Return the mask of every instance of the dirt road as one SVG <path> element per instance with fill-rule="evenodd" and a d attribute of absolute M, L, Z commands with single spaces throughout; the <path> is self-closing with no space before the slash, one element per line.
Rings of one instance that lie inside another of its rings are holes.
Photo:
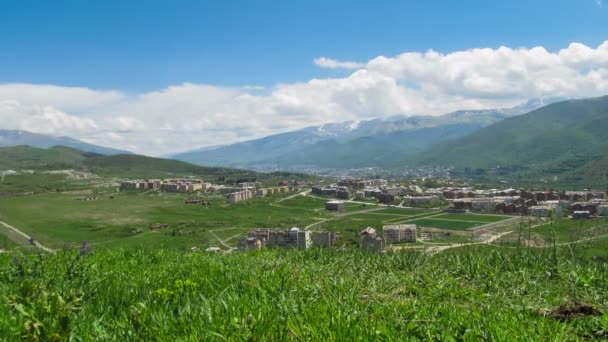
<path fill-rule="evenodd" d="M 0 221 L 0 225 L 2 225 L 8 229 L 12 230 L 13 231 L 27 240 L 31 240 L 31 236 L 28 235 L 22 231 L 15 227 L 8 224 L 8 223 Z M 44 251 L 50 253 L 54 253 L 55 251 L 41 244 L 37 241 L 34 240 L 33 244 L 38 248 L 39 248 Z"/>

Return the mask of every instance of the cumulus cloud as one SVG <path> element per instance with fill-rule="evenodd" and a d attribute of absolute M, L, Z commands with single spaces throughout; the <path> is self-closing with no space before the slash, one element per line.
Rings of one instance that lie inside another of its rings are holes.
<path fill-rule="evenodd" d="M 335 69 L 358 69 L 364 66 L 364 64 L 356 62 L 348 61 L 339 61 L 334 59 L 323 57 L 318 58 L 314 59 L 314 63 L 319 66 L 324 68 Z"/>
<path fill-rule="evenodd" d="M 265 89 L 244 86 L 232 88 L 186 83 L 140 94 L 128 95 L 121 92 L 44 85 L 14 84 L 0 85 L 0 128 L 24 129 L 36 132 L 69 135 L 94 143 L 150 155 L 157 155 L 214 145 L 231 143 L 323 123 L 398 115 L 437 115 L 460 109 L 475 109 L 509 107 L 535 97 L 590 97 L 608 94 L 608 41 L 594 48 L 576 42 L 556 52 L 551 52 L 542 47 L 524 48 L 483 48 L 443 53 L 431 50 L 424 52 L 407 52 L 393 57 L 379 56 L 365 63 L 341 62 L 327 58 L 314 60 L 320 66 L 353 69 L 349 75 L 337 78 L 313 79 L 303 82 L 276 85 Z"/>

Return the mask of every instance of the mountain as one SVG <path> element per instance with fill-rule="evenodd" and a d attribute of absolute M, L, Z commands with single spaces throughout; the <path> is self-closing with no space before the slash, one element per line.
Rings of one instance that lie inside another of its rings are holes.
<path fill-rule="evenodd" d="M 302 166 L 341 168 L 372 166 L 395 166 L 406 157 L 414 154 L 442 141 L 462 137 L 503 119 L 522 114 L 559 99 L 533 100 L 517 107 L 502 109 L 459 111 L 439 116 L 417 116 L 407 117 L 399 116 L 363 121 L 350 121 L 339 123 L 332 123 L 269 136 L 259 139 L 223 146 L 196 150 L 172 155 L 173 158 L 197 164 L 255 168 L 274 168 L 278 165 L 293 168 Z"/>
<path fill-rule="evenodd" d="M 486 169 L 500 167 L 514 169 L 528 169 L 527 174 L 547 177 L 551 179 L 563 179 L 573 183 L 587 182 L 595 184 L 606 184 L 608 161 L 608 96 L 597 98 L 563 101 L 540 108 L 524 115 L 509 118 L 484 128 L 465 137 L 442 142 L 405 160 L 406 165 L 440 165 L 453 166 L 458 169 Z"/>
<path fill-rule="evenodd" d="M 154 178 L 195 175 L 212 179 L 216 177 L 223 177 L 227 179 L 236 178 L 256 178 L 256 173 L 250 171 L 215 167 L 205 167 L 191 164 L 181 161 L 130 154 L 112 155 L 108 156 L 100 154 L 80 151 L 69 147 L 59 146 L 43 149 L 26 146 L 15 146 L 13 147 L 0 147 L 0 171 L 29 169 L 41 171 L 62 170 L 71 169 L 90 172 L 101 176 L 133 178 Z"/>
<path fill-rule="evenodd" d="M 90 152 L 107 155 L 124 154 L 130 154 L 131 152 L 95 145 L 83 142 L 69 137 L 35 133 L 21 130 L 0 130 L 0 147 L 4 147 L 25 145 L 44 149 L 55 146 L 64 146 L 73 148 L 81 151 Z"/>

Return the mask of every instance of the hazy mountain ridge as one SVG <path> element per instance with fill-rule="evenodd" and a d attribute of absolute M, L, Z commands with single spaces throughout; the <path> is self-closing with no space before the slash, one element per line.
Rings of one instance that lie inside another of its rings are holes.
<path fill-rule="evenodd" d="M 49 148 L 55 146 L 64 146 L 74 148 L 86 152 L 91 152 L 106 155 L 125 154 L 129 154 L 132 152 L 87 143 L 76 139 L 64 136 L 57 136 L 46 134 L 35 133 L 22 130 L 6 130 L 0 129 L 0 147 L 5 147 L 26 145 L 38 148 Z"/>
<path fill-rule="evenodd" d="M 343 168 L 365 166 L 392 166 L 405 157 L 413 154 L 444 140 L 461 137 L 509 117 L 523 114 L 547 103 L 558 101 L 559 99 L 533 100 L 519 106 L 504 109 L 470 110 L 458 111 L 439 116 L 397 116 L 361 121 L 350 121 L 313 126 L 294 131 L 282 133 L 248 141 L 210 149 L 200 149 L 172 155 L 173 158 L 201 165 L 216 165 L 236 167 L 273 167 L 277 164 L 290 167 L 303 165 L 321 167 Z"/>

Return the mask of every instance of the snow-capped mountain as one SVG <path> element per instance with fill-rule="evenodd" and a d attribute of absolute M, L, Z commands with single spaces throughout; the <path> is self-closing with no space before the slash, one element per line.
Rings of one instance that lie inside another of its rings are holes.
<path fill-rule="evenodd" d="M 313 126 L 294 131 L 269 136 L 262 138 L 214 148 L 205 148 L 173 155 L 172 158 L 202 165 L 214 165 L 236 167 L 274 167 L 278 164 L 285 166 L 348 167 L 371 166 L 387 166 L 434 144 L 442 141 L 461 137 L 509 117 L 523 114 L 547 104 L 561 100 L 559 99 L 546 99 L 544 100 L 532 100 L 513 108 L 458 111 L 439 116 L 395 116 L 362 121 L 350 121 Z"/>

